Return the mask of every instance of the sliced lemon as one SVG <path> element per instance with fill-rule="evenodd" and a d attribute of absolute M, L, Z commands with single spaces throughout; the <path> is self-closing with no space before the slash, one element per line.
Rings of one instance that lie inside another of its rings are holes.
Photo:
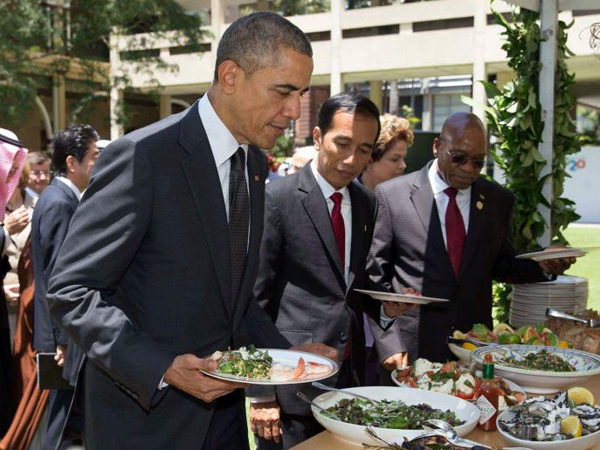
<path fill-rule="evenodd" d="M 523 341 L 526 342 L 539 337 L 539 335 L 537 331 L 532 327 L 528 327 L 523 336 Z"/>
<path fill-rule="evenodd" d="M 507 333 L 514 334 L 515 332 L 508 324 L 504 323 L 500 323 L 493 329 L 493 333 L 498 334 L 503 333 Z"/>
<path fill-rule="evenodd" d="M 581 387 L 574 387 L 567 390 L 569 400 L 573 401 L 576 406 L 581 404 L 586 403 L 594 407 L 594 396 L 590 391 L 585 388 Z"/>
<path fill-rule="evenodd" d="M 576 416 L 567 416 L 561 423 L 561 432 L 563 433 L 572 435 L 575 439 L 581 437 L 582 433 L 582 425 L 580 419 Z"/>
<path fill-rule="evenodd" d="M 569 348 L 571 347 L 569 342 L 568 341 L 560 340 L 558 346 L 558 347 L 563 348 Z"/>
<path fill-rule="evenodd" d="M 462 346 L 463 348 L 471 351 L 477 349 L 478 347 L 472 343 L 466 342 L 462 344 Z"/>
<path fill-rule="evenodd" d="M 466 335 L 462 332 L 459 330 L 455 330 L 453 334 L 453 338 L 458 339 L 465 339 L 466 337 Z"/>

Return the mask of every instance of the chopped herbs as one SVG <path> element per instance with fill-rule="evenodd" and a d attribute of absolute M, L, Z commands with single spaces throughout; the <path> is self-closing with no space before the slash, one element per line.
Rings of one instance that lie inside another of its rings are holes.
<path fill-rule="evenodd" d="M 576 368 L 570 363 L 559 356 L 551 353 L 544 349 L 539 352 L 532 352 L 528 354 L 522 359 L 518 359 L 514 357 L 509 357 L 499 361 L 499 363 L 514 367 L 553 372 L 575 372 Z"/>
<path fill-rule="evenodd" d="M 336 405 L 327 409 L 338 416 L 342 421 L 353 424 L 367 426 L 397 429 L 422 429 L 422 424 L 428 419 L 441 419 L 453 426 L 458 426 L 465 423 L 456 417 L 454 412 L 435 409 L 426 404 L 412 405 L 410 406 L 401 401 L 380 400 L 374 405 L 368 401 L 353 398 L 340 400 Z"/>

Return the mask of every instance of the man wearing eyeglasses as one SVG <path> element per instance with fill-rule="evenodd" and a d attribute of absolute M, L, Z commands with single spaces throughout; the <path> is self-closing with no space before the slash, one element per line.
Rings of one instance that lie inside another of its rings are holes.
<path fill-rule="evenodd" d="M 446 303 L 436 303 L 409 310 L 398 319 L 404 344 L 411 362 L 420 357 L 435 361 L 444 362 L 452 358 L 445 341 L 454 329 L 468 330 L 476 323 L 492 324 L 492 280 L 513 283 L 526 283 L 546 281 L 567 269 L 574 260 L 569 258 L 538 263 L 515 259 L 515 252 L 510 243 L 510 218 L 514 200 L 511 192 L 495 183 L 479 176 L 487 154 L 487 138 L 485 128 L 477 116 L 462 111 L 450 116 L 443 125 L 439 138 L 434 140 L 433 149 L 434 160 L 417 172 L 382 183 L 377 187 L 378 211 L 373 240 L 367 269 L 370 277 L 383 290 L 402 292 L 402 288 L 414 288 L 426 296 L 451 300 Z"/>
<path fill-rule="evenodd" d="M 27 157 L 27 160 L 30 166 L 30 173 L 28 183 L 26 190 L 31 197 L 36 198 L 43 192 L 45 188 L 49 186 L 51 178 L 50 165 L 50 158 L 41 152 L 30 152 Z"/>

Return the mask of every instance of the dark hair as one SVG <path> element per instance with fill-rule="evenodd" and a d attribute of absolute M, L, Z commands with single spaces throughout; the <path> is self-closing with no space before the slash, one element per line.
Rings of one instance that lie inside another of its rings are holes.
<path fill-rule="evenodd" d="M 28 163 L 31 165 L 35 164 L 36 165 L 40 165 L 50 161 L 50 158 L 45 154 L 41 152 L 38 151 L 28 152 L 27 159 Z"/>
<path fill-rule="evenodd" d="M 91 144 L 99 139 L 99 135 L 90 125 L 84 124 L 71 124 L 64 130 L 57 133 L 52 142 L 52 161 L 55 172 L 62 175 L 66 174 L 67 170 L 66 160 L 68 156 L 74 156 L 80 163 L 84 158 Z"/>
<path fill-rule="evenodd" d="M 321 105 L 318 116 L 318 121 L 317 125 L 320 129 L 322 135 L 325 135 L 331 126 L 335 114 L 340 111 L 373 118 L 377 124 L 377 133 L 374 140 L 374 144 L 377 140 L 381 130 L 381 126 L 379 118 L 379 112 L 377 106 L 369 99 L 359 94 L 351 93 L 339 93 L 329 98 Z"/>
<path fill-rule="evenodd" d="M 214 76 L 214 80 L 218 82 L 218 68 L 223 61 L 232 60 L 243 69 L 246 76 L 250 77 L 255 71 L 267 67 L 273 67 L 278 63 L 279 53 L 281 49 L 291 49 L 299 53 L 312 57 L 312 48 L 308 37 L 296 26 L 286 19 L 274 13 L 268 12 L 256 12 L 243 17 L 233 22 L 227 29 L 220 40 L 217 50 L 217 56 Z"/>

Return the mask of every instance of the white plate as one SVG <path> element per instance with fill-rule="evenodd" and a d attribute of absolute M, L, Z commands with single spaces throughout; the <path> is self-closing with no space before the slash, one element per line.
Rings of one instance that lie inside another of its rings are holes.
<path fill-rule="evenodd" d="M 551 249 L 521 254 L 516 256 L 517 259 L 530 259 L 538 262 L 553 259 L 559 258 L 576 257 L 581 257 L 586 255 L 585 251 L 579 248 L 566 248 L 562 249 Z"/>
<path fill-rule="evenodd" d="M 326 379 L 334 375 L 338 372 L 339 368 L 338 364 L 334 361 L 328 358 L 311 353 L 306 352 L 278 349 L 257 349 L 263 351 L 267 350 L 269 355 L 273 358 L 273 363 L 280 363 L 295 368 L 298 364 L 300 357 L 304 358 L 305 363 L 313 362 L 329 366 L 331 370 L 326 374 L 319 376 L 309 377 L 296 380 L 288 381 L 255 380 L 253 379 L 226 374 L 213 371 L 206 371 L 202 370 L 203 373 L 217 379 L 240 382 L 253 385 L 286 385 L 307 383 Z"/>
<path fill-rule="evenodd" d="M 456 431 L 460 437 L 465 437 L 474 429 L 479 419 L 479 409 L 469 402 L 450 395 L 407 388 L 377 386 L 375 387 L 363 387 L 346 389 L 342 391 L 354 392 L 376 400 L 400 400 L 409 405 L 415 405 L 425 403 L 436 409 L 453 411 L 460 420 L 467 422 L 463 425 L 456 427 Z M 364 443 L 373 444 L 381 444 L 367 434 L 365 426 L 350 424 L 326 417 L 312 405 L 312 412 L 319 423 L 338 438 L 355 445 L 360 445 Z M 404 430 L 381 428 L 374 427 L 376 434 L 381 438 L 387 441 L 402 441 L 403 438 L 412 439 L 424 433 L 424 430 Z M 341 392 L 327 392 L 315 398 L 314 402 L 321 407 L 326 408 L 333 406 L 342 399 L 352 397 Z"/>
<path fill-rule="evenodd" d="M 471 361 L 471 350 L 466 349 L 461 346 L 458 345 L 453 343 L 448 343 L 449 350 L 463 363 L 467 365 L 469 365 Z"/>
<path fill-rule="evenodd" d="M 595 432 L 579 438 L 561 441 L 556 441 L 544 442 L 524 440 L 516 438 L 500 428 L 499 423 L 501 419 L 505 419 L 508 414 L 508 409 L 498 415 L 497 420 L 498 430 L 504 440 L 510 444 L 521 447 L 525 447 L 534 450 L 587 450 L 596 444 L 600 438 L 600 431 Z"/>
<path fill-rule="evenodd" d="M 354 291 L 368 295 L 375 299 L 380 300 L 396 302 L 403 303 L 418 304 L 422 305 L 432 303 L 440 303 L 449 302 L 449 299 L 444 299 L 421 296 L 414 295 L 410 294 L 401 294 L 379 291 L 375 291 L 359 289 L 354 289 Z"/>
<path fill-rule="evenodd" d="M 551 394 L 567 388 L 571 386 L 585 382 L 590 376 L 600 374 L 600 356 L 579 350 L 545 346 L 516 344 L 518 345 L 499 345 L 483 347 L 473 350 L 471 357 L 480 366 L 486 353 L 491 353 L 495 361 L 498 361 L 508 356 L 524 356 L 531 352 L 538 352 L 544 349 L 550 353 L 560 355 L 576 367 L 576 372 L 554 372 L 526 369 L 509 366 L 496 362 L 493 369 L 497 375 L 507 378 L 517 383 L 524 388 L 526 392 L 540 394 Z"/>

